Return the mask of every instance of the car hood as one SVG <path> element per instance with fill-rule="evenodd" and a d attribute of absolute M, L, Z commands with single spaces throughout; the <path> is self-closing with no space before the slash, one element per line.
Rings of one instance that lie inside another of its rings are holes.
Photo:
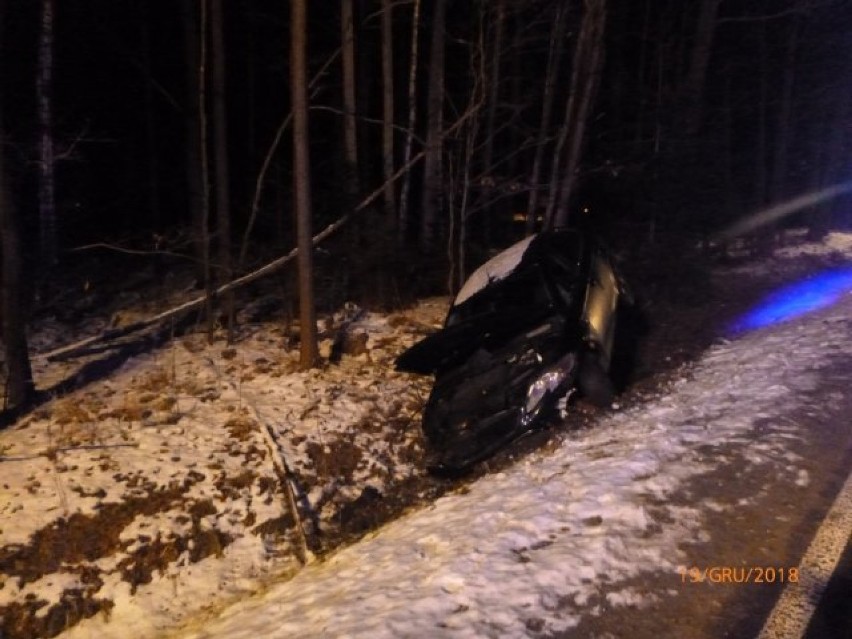
<path fill-rule="evenodd" d="M 540 312 L 512 313 L 499 312 L 487 313 L 444 328 L 420 341 L 401 354 L 395 361 L 396 369 L 402 371 L 423 374 L 432 374 L 440 370 L 444 370 L 464 361 L 479 349 L 491 350 L 506 342 L 537 323 L 540 323 L 543 317 L 553 311 L 542 308 Z"/>

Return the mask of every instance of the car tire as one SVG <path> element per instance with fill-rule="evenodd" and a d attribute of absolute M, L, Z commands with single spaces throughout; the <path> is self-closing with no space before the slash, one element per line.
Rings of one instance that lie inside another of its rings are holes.
<path fill-rule="evenodd" d="M 614 398 L 614 389 L 613 384 L 606 371 L 596 355 L 590 352 L 585 354 L 579 371 L 578 386 L 582 394 L 593 404 L 600 407 L 610 407 Z"/>

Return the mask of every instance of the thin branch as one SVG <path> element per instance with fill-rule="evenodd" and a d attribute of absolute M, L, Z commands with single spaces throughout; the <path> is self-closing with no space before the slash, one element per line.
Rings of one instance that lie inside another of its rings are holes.
<path fill-rule="evenodd" d="M 739 16 L 724 17 L 716 19 L 716 24 L 737 23 L 749 23 L 769 21 L 786 17 L 793 15 L 801 15 L 822 7 L 834 4 L 837 0 L 827 0 L 824 2 L 799 3 L 775 13 L 763 15 Z"/>
<path fill-rule="evenodd" d="M 132 255 L 143 255 L 147 256 L 156 255 L 160 255 L 179 258 L 187 261 L 198 262 L 195 258 L 183 254 L 167 251 L 155 249 L 151 250 L 131 249 L 112 244 L 100 242 L 76 247 L 67 250 L 70 252 L 77 252 L 101 248 L 121 253 Z"/>
<path fill-rule="evenodd" d="M 328 112 L 342 116 L 347 114 L 343 109 L 325 105 L 314 105 L 310 107 L 310 111 L 321 111 Z M 373 118 L 361 115 L 356 116 L 356 118 L 359 122 L 370 124 L 383 125 L 384 121 L 377 118 Z M 401 125 L 393 124 L 393 127 L 397 132 L 407 134 L 409 133 L 409 128 Z M 425 140 L 421 137 L 413 134 L 416 141 L 421 144 L 425 144 Z"/>
<path fill-rule="evenodd" d="M 261 193 L 268 171 L 281 140 L 293 117 L 291 110 L 284 118 L 278 128 L 267 152 L 255 183 L 255 188 L 251 206 L 250 217 L 243 235 L 237 268 L 239 271 L 243 266 L 248 248 L 248 240 L 257 218 Z M 326 61 L 313 77 L 308 86 L 308 90 L 314 90 L 316 84 L 326 71 L 336 60 L 341 53 L 341 49 L 339 47 Z"/>

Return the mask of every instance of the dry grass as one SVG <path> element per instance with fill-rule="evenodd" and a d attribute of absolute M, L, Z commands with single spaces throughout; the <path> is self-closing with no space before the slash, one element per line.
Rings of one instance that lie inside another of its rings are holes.
<path fill-rule="evenodd" d="M 244 410 L 238 414 L 231 417 L 225 422 L 224 427 L 228 432 L 230 437 L 235 440 L 243 442 L 252 438 L 254 434 L 258 432 L 259 427 L 256 420 L 248 416 Z"/>
<path fill-rule="evenodd" d="M 324 445 L 311 441 L 307 445 L 308 454 L 319 477 L 332 477 L 348 483 L 352 482 L 353 476 L 364 456 L 362 449 L 349 440 L 337 440 Z"/>
<path fill-rule="evenodd" d="M 155 572 L 162 574 L 183 554 L 193 563 L 212 555 L 219 556 L 233 540 L 228 534 L 201 524 L 203 518 L 217 514 L 217 509 L 210 500 L 190 501 L 184 498 L 185 491 L 194 483 L 205 478 L 200 474 L 192 474 L 183 484 L 160 489 L 142 485 L 143 495 L 128 498 L 122 503 L 102 503 L 95 514 L 74 513 L 36 532 L 26 545 L 0 547 L 0 566 L 6 576 L 18 579 L 22 586 L 54 573 L 78 573 L 81 586 L 65 590 L 58 602 L 45 611 L 48 602 L 34 598 L 0 607 L 0 637 L 53 637 L 82 620 L 99 613 L 108 614 L 113 606 L 112 602 L 95 596 L 103 584 L 102 571 L 90 563 L 129 550 L 129 542 L 120 540 L 122 531 L 137 517 L 154 515 L 175 509 L 186 512 L 191 525 L 187 534 L 162 536 L 159 532 L 154 538 L 140 538 L 141 542 L 117 565 L 123 580 L 130 583 L 132 593 L 142 584 L 150 583 Z M 224 490 L 233 490 L 251 483 L 255 477 L 241 476 L 221 483 Z"/>
<path fill-rule="evenodd" d="M 157 393 L 161 393 L 174 386 L 174 380 L 170 372 L 164 368 L 160 367 L 144 375 L 141 379 L 136 382 L 135 387 L 138 391 L 147 391 Z"/>
<path fill-rule="evenodd" d="M 83 424 L 92 421 L 92 416 L 89 412 L 78 400 L 69 398 L 56 402 L 52 408 L 52 415 L 53 421 L 60 425 L 77 424 Z"/>

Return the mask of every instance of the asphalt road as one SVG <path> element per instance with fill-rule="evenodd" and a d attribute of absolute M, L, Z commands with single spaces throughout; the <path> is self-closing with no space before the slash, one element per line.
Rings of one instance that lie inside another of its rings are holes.
<path fill-rule="evenodd" d="M 632 586 L 657 597 L 657 603 L 649 608 L 601 608 L 598 615 L 590 615 L 563 638 L 696 639 L 751 639 L 758 637 L 787 587 L 808 608 L 802 622 L 794 609 L 773 613 L 782 617 L 767 638 L 852 639 L 852 544 L 849 540 L 852 502 L 848 494 L 842 514 L 836 506 L 830 520 L 844 519 L 831 534 L 845 536 L 845 550 L 836 568 L 823 575 L 811 574 L 813 558 L 802 562 L 841 492 L 852 473 L 852 393 L 847 392 L 852 374 L 852 357 L 836 359 L 820 371 L 821 386 L 803 397 L 799 411 L 784 417 L 797 425 L 801 440 L 795 452 L 803 458 L 810 480 L 803 486 L 786 477 L 770 475 L 748 463 L 743 451 L 732 447 L 707 453 L 727 456 L 731 461 L 717 471 L 703 476 L 684 488 L 678 498 L 685 505 L 696 506 L 711 502 L 728 506 L 723 509 L 703 509 L 710 536 L 684 549 L 689 563 L 680 573 L 650 572 Z M 838 553 L 828 559 L 823 549 L 817 561 L 834 566 Z M 757 426 L 755 437 L 773 427 L 771 421 Z"/>
<path fill-rule="evenodd" d="M 848 541 L 841 559 L 806 629 L 805 639 L 823 639 L 827 638 L 852 639 L 852 541 Z"/>

